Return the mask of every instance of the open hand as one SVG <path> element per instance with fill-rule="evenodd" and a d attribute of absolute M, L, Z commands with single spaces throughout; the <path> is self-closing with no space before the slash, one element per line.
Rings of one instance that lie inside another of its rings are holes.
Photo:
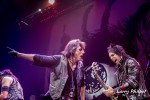
<path fill-rule="evenodd" d="M 17 57 L 17 55 L 19 52 L 9 47 L 5 47 L 10 51 L 7 53 L 14 57 Z"/>

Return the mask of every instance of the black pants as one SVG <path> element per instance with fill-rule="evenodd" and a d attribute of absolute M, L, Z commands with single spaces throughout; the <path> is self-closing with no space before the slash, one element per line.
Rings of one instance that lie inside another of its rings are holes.
<path fill-rule="evenodd" d="M 50 95 L 46 95 L 48 96 L 42 96 L 42 100 L 53 100 Z"/>
<path fill-rule="evenodd" d="M 55 100 L 76 100 L 76 98 L 74 98 L 67 96 L 62 96 L 58 99 Z M 48 96 L 42 96 L 42 100 L 53 100 L 50 95 L 46 95 Z"/>
<path fill-rule="evenodd" d="M 58 99 L 56 100 L 76 100 L 75 97 L 63 96 L 62 96 Z"/>

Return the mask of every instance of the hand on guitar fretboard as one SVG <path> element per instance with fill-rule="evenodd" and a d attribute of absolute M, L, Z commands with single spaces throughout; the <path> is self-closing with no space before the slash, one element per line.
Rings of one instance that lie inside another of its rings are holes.
<path fill-rule="evenodd" d="M 107 96 L 108 96 L 113 100 L 117 100 L 117 97 L 112 96 L 114 95 L 114 91 L 113 88 L 109 87 L 111 86 L 106 85 L 106 83 L 102 80 L 97 71 L 99 70 L 98 67 L 98 63 L 97 62 L 93 62 L 91 68 L 92 66 L 92 72 L 95 77 L 104 88 L 105 90 L 102 92 Z"/>

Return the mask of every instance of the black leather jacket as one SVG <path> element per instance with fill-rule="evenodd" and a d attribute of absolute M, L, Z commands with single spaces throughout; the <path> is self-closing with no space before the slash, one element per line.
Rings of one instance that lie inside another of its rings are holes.
<path fill-rule="evenodd" d="M 119 95 L 124 96 L 128 99 L 126 100 L 140 100 L 149 96 L 149 94 L 145 85 L 145 82 L 143 72 L 140 65 L 134 58 L 128 57 L 124 59 L 121 63 L 122 64 L 117 65 L 117 69 L 118 69 L 116 73 L 119 86 L 120 87 L 115 88 L 116 94 Z"/>

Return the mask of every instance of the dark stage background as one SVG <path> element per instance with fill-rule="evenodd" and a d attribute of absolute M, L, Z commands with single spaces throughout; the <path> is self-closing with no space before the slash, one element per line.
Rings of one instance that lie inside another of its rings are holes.
<path fill-rule="evenodd" d="M 18 77 L 24 89 L 25 100 L 40 100 L 40 95 L 45 93 L 48 89 L 49 79 L 49 69 L 33 66 L 31 62 L 22 59 L 10 57 L 7 52 L 6 45 L 20 52 L 29 53 L 34 53 L 46 55 L 59 54 L 63 49 L 67 42 L 72 39 L 78 38 L 86 42 L 87 44 L 86 52 L 84 58 L 84 62 L 86 68 L 94 61 L 101 62 L 104 68 L 102 71 L 106 73 L 106 82 L 112 86 L 116 84 L 114 73 L 115 71 L 113 64 L 108 57 L 107 50 L 107 46 L 111 43 L 115 43 L 123 46 L 129 55 L 136 58 L 140 63 L 145 73 L 147 65 L 149 58 L 148 54 L 150 54 L 150 4 L 149 0 L 56 0 L 55 5 L 50 5 L 47 0 L 1 0 L 0 3 L 0 69 L 10 68 L 14 74 Z M 100 98 L 109 99 L 102 95 L 101 94 L 101 89 L 97 92 L 92 92 L 86 91 L 86 95 L 88 99 L 92 99 L 96 100 Z M 41 7 L 41 11 L 37 10 Z"/>

